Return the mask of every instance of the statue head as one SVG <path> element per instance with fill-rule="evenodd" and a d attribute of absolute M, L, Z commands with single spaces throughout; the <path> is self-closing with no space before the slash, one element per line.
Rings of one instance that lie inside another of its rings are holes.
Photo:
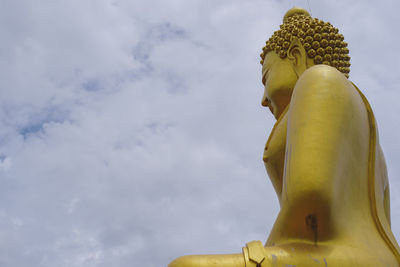
<path fill-rule="evenodd" d="M 325 22 L 316 18 L 312 18 L 306 10 L 299 8 L 291 8 L 285 15 L 283 19 L 283 23 L 280 27 L 268 40 L 261 54 L 261 63 L 263 66 L 263 82 L 265 85 L 265 93 L 262 102 L 263 106 L 269 106 L 275 117 L 279 117 L 283 110 L 290 101 L 292 91 L 300 75 L 308 68 L 317 64 L 324 64 L 334 67 L 341 72 L 348 78 L 350 70 L 350 61 L 349 50 L 342 34 L 328 22 Z"/>

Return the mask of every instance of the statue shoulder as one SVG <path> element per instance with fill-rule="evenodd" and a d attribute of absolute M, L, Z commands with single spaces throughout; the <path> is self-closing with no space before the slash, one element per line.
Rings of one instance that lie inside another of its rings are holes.
<path fill-rule="evenodd" d="M 336 87 L 341 86 L 346 86 L 352 85 L 350 81 L 339 71 L 335 68 L 330 66 L 324 65 L 314 65 L 306 70 L 300 77 L 298 83 L 299 84 L 307 83 L 308 86 L 310 83 L 317 84 L 322 84 L 325 86 L 332 86 Z"/>
<path fill-rule="evenodd" d="M 291 106 L 295 101 L 298 104 L 308 104 L 312 101 L 323 101 L 327 105 L 333 104 L 341 106 L 343 108 L 351 106 L 355 104 L 361 104 L 362 100 L 358 92 L 352 83 L 340 72 L 335 68 L 325 65 L 315 65 L 306 70 L 300 77 L 294 89 Z"/>

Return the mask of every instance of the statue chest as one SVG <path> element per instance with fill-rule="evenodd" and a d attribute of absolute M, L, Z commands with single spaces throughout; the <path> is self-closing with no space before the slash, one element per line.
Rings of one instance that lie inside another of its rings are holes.
<path fill-rule="evenodd" d="M 264 150 L 263 159 L 267 172 L 279 198 L 282 190 L 283 171 L 284 169 L 285 155 L 286 144 L 287 126 L 287 113 L 282 115 L 283 117 L 279 119 L 272 130 Z"/>

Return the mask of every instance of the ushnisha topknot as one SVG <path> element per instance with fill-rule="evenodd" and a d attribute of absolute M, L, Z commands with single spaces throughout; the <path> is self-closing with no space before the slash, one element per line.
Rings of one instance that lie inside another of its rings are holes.
<path fill-rule="evenodd" d="M 350 61 L 349 50 L 342 34 L 340 34 L 338 29 L 332 26 L 329 22 L 325 22 L 316 18 L 312 18 L 308 12 L 304 9 L 295 7 L 288 11 L 283 18 L 283 22 L 279 30 L 275 31 L 266 44 L 261 55 L 261 64 L 263 64 L 265 56 L 268 52 L 273 51 L 279 55 L 283 59 L 287 57 L 288 49 L 294 38 L 297 38 L 303 46 L 309 58 L 313 59 L 315 64 L 324 64 L 334 67 L 344 74 L 348 79 L 350 70 Z"/>
<path fill-rule="evenodd" d="M 289 18 L 295 15 L 303 15 L 307 16 L 311 18 L 311 16 L 308 12 L 308 11 L 302 8 L 296 7 L 293 8 L 287 11 L 283 18 L 283 23 L 287 23 Z"/>

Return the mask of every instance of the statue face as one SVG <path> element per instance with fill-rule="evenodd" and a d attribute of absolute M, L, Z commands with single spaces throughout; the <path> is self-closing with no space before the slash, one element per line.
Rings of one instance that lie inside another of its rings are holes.
<path fill-rule="evenodd" d="M 289 103 L 292 93 L 294 87 L 298 79 L 298 76 L 293 66 L 293 62 L 287 56 L 285 59 L 281 59 L 276 53 L 271 51 L 266 56 L 264 60 L 262 71 L 262 80 L 265 88 L 264 95 L 262 101 L 262 106 L 268 106 L 274 115 L 277 120 L 281 114 Z"/>

